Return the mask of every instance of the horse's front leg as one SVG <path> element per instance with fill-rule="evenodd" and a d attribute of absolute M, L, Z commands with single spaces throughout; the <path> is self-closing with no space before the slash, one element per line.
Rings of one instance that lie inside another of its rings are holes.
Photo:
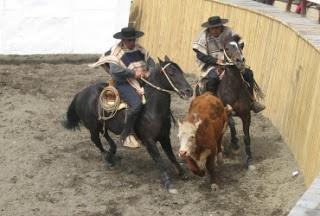
<path fill-rule="evenodd" d="M 161 174 L 161 181 L 164 185 L 166 189 L 167 189 L 169 193 L 173 193 L 174 194 L 178 193 L 173 184 L 170 176 L 169 175 L 168 170 L 162 158 L 161 157 L 155 142 L 154 140 L 149 138 L 150 139 L 142 140 L 141 140 L 144 144 L 146 147 L 148 152 L 160 170 Z"/>
<path fill-rule="evenodd" d="M 109 150 L 110 154 L 106 154 L 105 159 L 105 160 L 113 166 L 115 165 L 116 161 L 116 160 L 120 160 L 121 159 L 120 157 L 116 157 L 116 153 L 117 147 L 114 141 L 110 136 L 108 133 L 108 131 L 105 131 L 103 135 L 107 141 L 110 147 Z"/>
<path fill-rule="evenodd" d="M 233 117 L 231 116 L 229 116 L 228 120 L 229 130 L 230 128 L 231 140 L 231 145 L 232 149 L 237 150 L 239 150 L 240 146 L 239 138 L 237 136 L 237 132 L 235 126 L 235 121 Z"/>
<path fill-rule="evenodd" d="M 249 112 L 248 114 L 242 117 L 241 118 L 243 126 L 244 137 L 245 149 L 246 154 L 247 158 L 246 161 L 246 165 L 249 170 L 251 170 L 255 169 L 255 166 L 253 165 L 253 161 L 251 153 L 251 149 L 250 130 L 249 132 L 251 121 L 251 116 Z"/>
<path fill-rule="evenodd" d="M 178 173 L 181 178 L 181 179 L 186 180 L 188 179 L 188 177 L 185 170 L 184 170 L 178 162 L 175 155 L 174 154 L 172 150 L 171 139 L 170 141 L 169 135 L 165 137 L 163 137 L 160 141 L 160 143 L 162 147 L 169 159 L 175 166 L 178 171 Z"/>
<path fill-rule="evenodd" d="M 100 139 L 98 130 L 97 129 L 93 130 L 94 129 L 90 130 L 91 138 L 92 141 L 95 145 L 100 151 L 102 155 L 104 160 L 105 160 L 112 166 L 114 166 L 114 163 L 112 161 L 108 160 L 111 156 L 110 157 L 111 153 L 108 151 L 107 151 L 104 149 Z"/>

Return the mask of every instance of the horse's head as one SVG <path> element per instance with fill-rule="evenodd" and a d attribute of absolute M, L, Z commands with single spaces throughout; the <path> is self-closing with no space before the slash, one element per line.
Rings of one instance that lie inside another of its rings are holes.
<path fill-rule="evenodd" d="M 160 67 L 160 73 L 164 74 L 163 75 L 163 78 L 161 84 L 163 89 L 174 91 L 182 98 L 186 99 L 192 97 L 193 93 L 192 87 L 191 87 L 184 76 L 184 74 L 180 67 L 175 63 L 169 59 L 166 55 L 164 61 L 158 58 Z"/>
<path fill-rule="evenodd" d="M 235 64 L 237 68 L 241 70 L 244 69 L 245 65 L 245 59 L 242 52 L 243 47 L 243 43 L 240 43 L 241 37 L 238 35 L 234 35 L 231 39 L 231 40 L 227 42 L 224 48 L 224 52 L 225 58 L 228 63 L 231 63 Z"/>

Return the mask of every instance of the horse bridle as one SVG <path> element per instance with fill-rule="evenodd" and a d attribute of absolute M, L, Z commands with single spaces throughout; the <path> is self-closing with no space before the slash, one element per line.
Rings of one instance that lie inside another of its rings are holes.
<path fill-rule="evenodd" d="M 223 64 L 219 64 L 222 66 L 232 65 L 236 65 L 234 61 L 229 56 L 226 51 L 224 47 L 223 52 L 224 54 L 227 59 L 228 62 Z M 238 47 L 241 53 L 242 55 L 242 52 L 240 48 Z M 245 66 L 249 66 L 247 65 L 245 64 Z"/>
<path fill-rule="evenodd" d="M 228 63 L 227 61 L 228 65 L 235 65 L 234 61 L 229 57 L 224 48 L 223 50 L 224 54 L 227 59 Z"/>
<path fill-rule="evenodd" d="M 160 91 L 161 91 L 171 94 L 173 92 L 175 92 L 180 95 L 180 91 L 176 88 L 167 74 L 165 70 L 168 66 L 172 64 L 171 62 L 167 63 L 164 67 L 161 67 L 161 71 L 163 72 L 167 79 L 170 84 L 174 90 L 175 91 L 164 89 L 151 83 L 142 77 L 141 80 L 143 81 L 150 86 Z"/>
<path fill-rule="evenodd" d="M 228 61 L 227 63 L 219 64 L 222 66 L 232 65 L 236 65 L 233 60 L 229 57 L 224 48 L 223 50 L 224 54 Z M 243 76 L 243 71 L 244 73 L 245 69 L 244 67 L 241 71 L 240 69 L 240 76 L 242 80 L 242 82 L 246 84 L 246 85 L 250 85 L 247 81 L 246 82 Z M 241 55 L 242 53 L 240 49 Z"/>

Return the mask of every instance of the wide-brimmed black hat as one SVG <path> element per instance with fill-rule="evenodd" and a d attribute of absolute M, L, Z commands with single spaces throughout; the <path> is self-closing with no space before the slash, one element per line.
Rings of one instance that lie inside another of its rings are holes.
<path fill-rule="evenodd" d="M 209 20 L 201 25 L 201 26 L 207 28 L 222 26 L 224 26 L 222 25 L 228 22 L 228 19 L 222 19 L 218 16 L 213 16 L 207 19 Z"/>
<path fill-rule="evenodd" d="M 126 27 L 121 29 L 121 32 L 119 32 L 113 35 L 114 38 L 117 39 L 133 39 L 138 38 L 144 35 L 144 33 L 140 31 L 136 31 L 133 27 Z"/>

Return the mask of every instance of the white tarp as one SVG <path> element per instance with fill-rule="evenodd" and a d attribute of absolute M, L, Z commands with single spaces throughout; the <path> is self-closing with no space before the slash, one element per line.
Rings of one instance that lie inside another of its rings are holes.
<path fill-rule="evenodd" d="M 52 54 L 75 53 L 101 53 L 109 49 L 116 41 L 111 35 L 119 31 L 128 24 L 131 0 L 0 0 L 0 54 Z"/>

